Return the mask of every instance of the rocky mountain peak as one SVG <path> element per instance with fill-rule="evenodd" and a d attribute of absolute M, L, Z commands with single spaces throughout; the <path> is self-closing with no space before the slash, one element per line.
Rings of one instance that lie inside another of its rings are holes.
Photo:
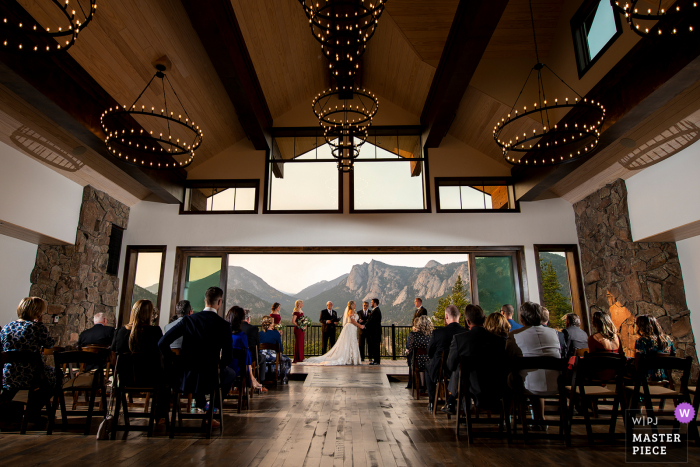
<path fill-rule="evenodd" d="M 442 265 L 442 264 L 434 260 L 431 260 L 423 267 L 427 268 L 431 268 Z"/>

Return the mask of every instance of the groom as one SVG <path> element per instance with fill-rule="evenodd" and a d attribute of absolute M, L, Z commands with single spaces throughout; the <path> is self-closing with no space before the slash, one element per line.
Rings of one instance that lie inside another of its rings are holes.
<path fill-rule="evenodd" d="M 322 327 L 322 355 L 325 355 L 327 350 L 329 341 L 330 341 L 330 349 L 335 345 L 336 337 L 336 325 L 339 321 L 337 313 L 333 308 L 333 303 L 329 301 L 327 304 L 327 308 L 321 311 L 320 320 Z"/>
<path fill-rule="evenodd" d="M 382 335 L 381 320 L 381 311 L 379 308 L 379 299 L 375 298 L 371 302 L 371 306 L 369 316 L 364 325 L 364 329 L 367 334 L 367 338 L 369 350 L 370 365 L 380 365 L 381 351 L 380 352 Z"/>

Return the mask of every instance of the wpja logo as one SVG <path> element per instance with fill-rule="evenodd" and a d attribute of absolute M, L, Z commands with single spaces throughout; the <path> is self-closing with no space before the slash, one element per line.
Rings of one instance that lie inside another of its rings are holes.
<path fill-rule="evenodd" d="M 660 417 L 643 415 L 640 409 L 627 410 L 626 437 L 626 461 L 630 463 L 688 463 L 688 423 L 695 419 L 695 412 L 692 405 L 684 402 L 678 405 L 673 412 L 675 420 L 668 418 L 661 419 Z M 664 413 L 670 415 L 669 411 Z"/>

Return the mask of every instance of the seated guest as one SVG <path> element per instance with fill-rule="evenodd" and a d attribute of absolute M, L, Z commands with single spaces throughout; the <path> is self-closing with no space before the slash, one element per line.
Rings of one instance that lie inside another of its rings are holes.
<path fill-rule="evenodd" d="M 658 322 L 653 316 L 645 315 L 640 315 L 635 318 L 635 323 L 639 337 L 635 343 L 635 354 L 636 358 L 643 356 L 649 356 L 664 355 L 675 356 L 676 350 L 674 345 L 670 337 L 664 334 Z M 649 379 L 653 381 L 663 381 L 667 380 L 667 375 L 663 369 L 649 370 Z"/>
<path fill-rule="evenodd" d="M 153 326 L 157 326 L 160 327 L 159 323 L 160 319 L 160 310 L 154 305 L 152 314 L 151 323 L 149 323 Z"/>
<path fill-rule="evenodd" d="M 543 326 L 544 316 L 540 305 L 532 302 L 524 302 L 520 308 L 520 318 L 525 326 L 509 333 L 506 343 L 506 353 L 509 358 L 530 357 L 552 357 L 561 358 L 560 345 L 556 330 Z M 559 372 L 554 370 L 521 370 L 520 375 L 523 380 L 525 391 L 537 395 L 557 394 L 558 389 L 558 382 Z M 533 400 L 533 409 L 534 419 L 544 420 L 544 401 L 538 398 Z M 513 382 L 511 377 L 507 383 L 512 387 Z"/>
<path fill-rule="evenodd" d="M 407 346 L 408 353 L 411 355 L 411 368 L 413 365 L 413 358 L 416 358 L 416 368 L 419 372 L 421 381 L 420 386 L 423 387 L 425 386 L 424 372 L 429 358 L 428 355 L 422 355 L 414 356 L 413 353 L 416 348 L 423 348 L 427 349 L 434 329 L 432 322 L 427 316 L 422 315 L 414 320 L 414 327 L 415 331 L 410 333 L 408 337 Z M 409 376 L 412 377 L 412 370 Z"/>
<path fill-rule="evenodd" d="M 247 373 L 248 384 L 252 389 L 261 390 L 262 386 L 255 378 L 252 372 L 252 360 L 247 335 L 241 331 L 241 324 L 245 316 L 245 310 L 237 306 L 233 306 L 226 314 L 226 319 L 230 324 L 232 331 L 232 349 L 238 349 L 245 350 L 245 361 L 238 361 L 238 358 L 234 356 L 228 366 L 234 370 L 238 374 Z"/>
<path fill-rule="evenodd" d="M 522 325 L 513 320 L 514 313 L 514 309 L 512 305 L 508 304 L 504 304 L 501 308 L 500 312 L 507 320 L 510 325 L 511 332 L 512 331 L 519 329 L 523 327 Z"/>
<path fill-rule="evenodd" d="M 510 331 L 510 325 L 508 321 L 502 314 L 498 313 L 493 313 L 486 317 L 483 324 L 484 328 L 491 333 L 503 338 L 503 346 L 505 349 L 505 339 L 507 338 Z"/>
<path fill-rule="evenodd" d="M 210 287 L 205 293 L 205 308 L 200 312 L 184 317 L 163 336 L 157 345 L 168 364 L 175 362 L 175 354 L 170 350 L 170 346 L 176 339 L 183 337 L 179 362 L 179 370 L 175 370 L 179 378 L 178 387 L 182 393 L 194 393 L 196 407 L 203 410 L 207 408 L 205 395 L 215 390 L 217 381 L 212 373 L 213 365 L 218 364 L 221 372 L 221 394 L 228 394 L 236 377 L 236 372 L 227 366 L 232 361 L 232 335 L 229 323 L 218 315 L 218 311 L 222 304 L 223 290 L 217 287 Z"/>
<path fill-rule="evenodd" d="M 450 395 L 442 411 L 450 414 L 455 415 L 455 394 L 457 393 L 458 381 L 457 375 L 461 357 L 472 357 L 471 361 L 479 366 L 475 368 L 464 368 L 469 373 L 467 389 L 471 394 L 476 403 L 477 407 L 488 410 L 498 410 L 497 405 L 506 386 L 505 342 L 509 331 L 509 324 L 504 316 L 499 313 L 493 313 L 486 318 L 482 309 L 477 305 L 470 304 L 465 307 L 465 320 L 469 331 L 455 335 L 450 347 L 449 356 L 447 360 L 447 369 L 454 376 L 450 378 L 449 387 Z M 471 408 L 471 400 L 468 400 L 466 405 Z"/>
<path fill-rule="evenodd" d="M 55 341 L 47 327 L 40 322 L 42 315 L 46 312 L 47 302 L 38 297 L 26 297 L 20 302 L 17 308 L 18 319 L 4 326 L 0 332 L 0 351 L 6 352 L 17 351 L 26 351 L 35 353 L 43 358 L 42 349 L 54 347 Z M 36 391 L 29 391 L 28 420 L 33 423 L 40 421 L 40 412 L 43 406 L 47 405 L 56 385 L 57 377 L 54 367 L 49 366 L 44 364 L 40 374 L 35 374 L 36 366 L 31 364 L 9 363 L 2 368 L 2 394 L 0 398 L 0 402 L 9 403 L 21 388 L 31 386 L 40 388 Z"/>
<path fill-rule="evenodd" d="M 428 409 L 432 413 L 434 401 L 437 381 L 439 375 L 441 352 L 444 352 L 444 362 L 447 362 L 450 347 L 454 335 L 467 331 L 459 324 L 460 312 L 458 308 L 454 305 L 448 305 L 445 310 L 445 327 L 436 329 L 432 334 L 428 348 L 428 355 L 430 360 L 427 366 L 426 376 L 429 399 Z M 448 371 L 446 367 L 442 371 Z"/>
<path fill-rule="evenodd" d="M 96 313 L 93 317 L 93 327 L 82 332 L 79 337 L 78 342 L 78 347 L 84 347 L 88 345 L 98 345 L 107 346 L 111 345 L 114 336 L 115 328 L 107 325 L 105 313 Z"/>
<path fill-rule="evenodd" d="M 250 324 L 251 317 L 250 314 L 251 309 L 243 309 L 244 313 L 244 319 L 241 325 L 241 330 L 246 334 L 251 355 L 251 359 L 255 361 L 259 368 L 261 380 L 266 371 L 266 363 L 264 359 L 260 359 L 260 354 L 259 350 L 260 344 L 258 327 Z"/>
<path fill-rule="evenodd" d="M 565 316 L 565 329 L 563 330 L 566 346 L 566 352 L 564 356 L 569 357 L 575 355 L 575 351 L 579 349 L 586 349 L 588 345 L 588 334 L 580 328 L 581 321 L 578 315 L 574 313 L 570 313 Z"/>
<path fill-rule="evenodd" d="M 275 324 L 272 317 L 262 317 L 261 325 L 262 329 L 259 334 L 259 339 L 261 344 L 278 344 L 281 351 L 283 346 L 280 334 L 274 328 Z M 276 362 L 277 354 L 274 350 L 260 350 L 261 357 L 260 360 L 267 363 L 267 371 L 260 373 L 262 382 L 264 380 L 263 374 L 267 375 L 268 371 L 272 374 Z M 288 384 L 288 379 L 291 368 L 291 359 L 281 354 L 280 357 L 280 377 L 283 384 Z"/>
<path fill-rule="evenodd" d="M 171 319 L 169 323 L 165 327 L 165 331 L 166 333 L 180 321 L 184 316 L 188 316 L 193 313 L 192 306 L 188 300 L 180 300 L 176 305 L 175 315 Z M 182 338 L 177 338 L 171 345 L 171 349 L 180 349 L 182 346 Z"/>
<path fill-rule="evenodd" d="M 560 346 L 560 353 L 562 357 L 566 356 L 566 342 L 563 333 L 558 331 L 557 329 L 552 327 L 557 333 L 557 336 L 559 340 Z M 544 326 L 549 327 L 549 321 L 550 315 L 549 311 L 546 307 L 542 307 L 543 318 L 544 320 L 542 324 Z"/>
<path fill-rule="evenodd" d="M 599 352 L 610 352 L 623 354 L 624 350 L 614 324 L 609 313 L 602 311 L 595 311 L 592 317 L 591 324 L 595 332 L 592 336 L 588 337 L 588 347 L 590 353 Z"/>
<path fill-rule="evenodd" d="M 160 357 L 160 353 L 158 349 L 158 343 L 163 334 L 159 326 L 153 326 L 150 324 L 152 320 L 153 306 L 152 301 L 143 299 L 135 302 L 131 310 L 130 320 L 128 324 L 117 330 L 111 345 L 111 350 L 117 353 L 138 353 L 154 355 Z"/>

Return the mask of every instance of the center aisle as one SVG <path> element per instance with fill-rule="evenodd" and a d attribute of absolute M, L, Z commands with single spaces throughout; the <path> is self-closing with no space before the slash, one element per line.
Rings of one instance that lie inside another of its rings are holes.
<path fill-rule="evenodd" d="M 365 364 L 358 366 L 339 366 L 293 365 L 291 375 L 305 374 L 304 387 L 347 388 L 391 388 L 387 374 L 408 374 L 408 368 L 405 361 L 393 361 L 377 366 L 372 366 Z"/>

